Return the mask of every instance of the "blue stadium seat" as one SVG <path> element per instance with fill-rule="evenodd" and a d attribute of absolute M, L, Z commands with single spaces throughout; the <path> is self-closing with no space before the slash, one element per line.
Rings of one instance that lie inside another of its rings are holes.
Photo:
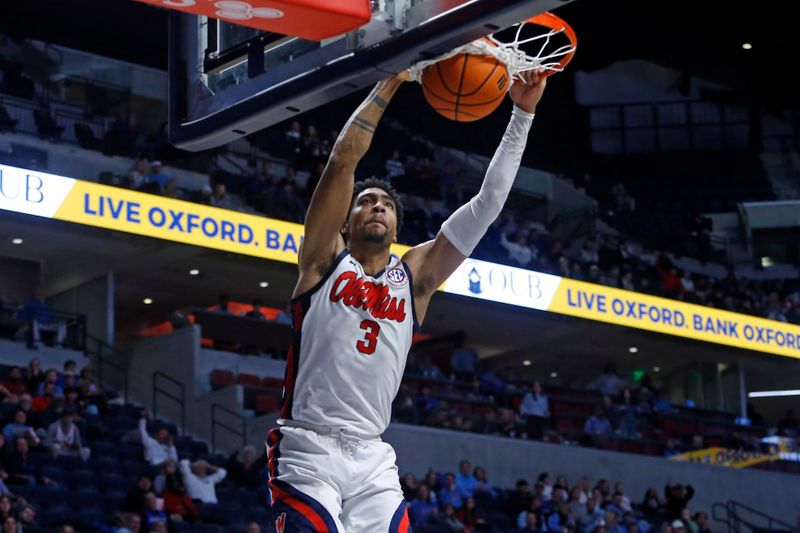
<path fill-rule="evenodd" d="M 47 509 L 37 512 L 37 517 L 40 525 L 47 527 L 57 527 L 67 520 L 67 517 L 72 514 L 71 510 L 65 507 Z"/>
<path fill-rule="evenodd" d="M 65 485 L 75 490 L 85 487 L 93 486 L 95 482 L 96 476 L 93 471 L 86 469 L 82 469 L 80 470 L 74 470 L 66 474 Z"/>
<path fill-rule="evenodd" d="M 54 485 L 42 485 L 36 487 L 32 494 L 33 496 L 39 504 L 50 509 L 54 508 L 65 507 L 66 505 L 66 501 L 65 496 L 66 492 L 62 487 Z"/>
<path fill-rule="evenodd" d="M 101 508 L 107 513 L 112 513 L 121 509 L 126 497 L 126 493 L 118 491 L 103 491 L 101 498 Z"/>
<path fill-rule="evenodd" d="M 66 471 L 59 465 L 43 465 L 40 472 L 42 476 L 49 478 L 61 484 L 65 482 L 66 475 Z"/>
<path fill-rule="evenodd" d="M 198 455 L 208 455 L 209 453 L 208 447 L 205 442 L 199 441 L 194 441 L 194 439 L 191 443 L 191 453 Z"/>
<path fill-rule="evenodd" d="M 128 481 L 127 478 L 115 472 L 103 474 L 96 479 L 95 486 L 104 494 L 112 493 L 116 491 L 125 490 L 131 485 Z"/>
<path fill-rule="evenodd" d="M 138 477 L 141 473 L 145 471 L 146 463 L 142 462 L 137 462 L 127 461 L 118 465 L 118 466 L 115 470 L 122 473 L 126 477 Z"/>
<path fill-rule="evenodd" d="M 222 529 L 216 525 L 210 524 L 196 523 L 193 528 L 194 533 L 223 533 Z"/>
<path fill-rule="evenodd" d="M 95 471 L 97 475 L 101 475 L 108 472 L 112 472 L 119 471 L 121 466 L 119 461 L 113 460 L 109 458 L 99 459 L 90 461 L 90 467 Z"/>
<path fill-rule="evenodd" d="M 255 508 L 253 509 L 248 509 L 245 511 L 248 521 L 254 521 L 260 524 L 272 522 L 273 518 L 271 511 L 264 509 Z"/>
<path fill-rule="evenodd" d="M 118 455 L 117 447 L 113 443 L 98 442 L 94 442 L 90 446 L 92 453 L 92 458 L 95 459 L 107 458 L 109 459 L 116 460 Z"/>
<path fill-rule="evenodd" d="M 125 461 L 140 461 L 144 459 L 144 454 L 142 445 L 137 443 L 127 443 L 117 446 L 117 455 L 120 460 Z"/>
<path fill-rule="evenodd" d="M 107 529 L 106 518 L 104 513 L 97 511 L 91 511 L 85 512 L 81 511 L 80 513 L 76 513 L 71 519 L 75 520 L 75 524 L 78 529 L 90 531 L 101 531 Z"/>
<path fill-rule="evenodd" d="M 66 470 L 75 470 L 84 468 L 86 464 L 80 457 L 74 456 L 62 456 L 64 455 L 58 457 L 57 464 L 61 466 Z"/>
<path fill-rule="evenodd" d="M 224 503 L 222 504 L 218 504 L 214 510 L 214 522 L 221 524 L 229 524 L 241 520 L 241 517 L 244 512 L 242 506 L 237 503 Z"/>

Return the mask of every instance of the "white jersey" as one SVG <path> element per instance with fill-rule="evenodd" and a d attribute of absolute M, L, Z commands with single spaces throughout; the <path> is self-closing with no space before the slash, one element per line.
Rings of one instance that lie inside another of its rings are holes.
<path fill-rule="evenodd" d="M 386 268 L 374 276 L 366 275 L 361 265 L 346 249 L 336 259 L 326 275 L 309 291 L 292 300 L 294 338 L 287 357 L 286 380 L 281 405 L 281 419 L 346 430 L 356 434 L 375 436 L 382 434 L 390 422 L 392 402 L 398 391 L 417 322 L 414 307 L 412 280 L 408 267 L 393 254 Z"/>

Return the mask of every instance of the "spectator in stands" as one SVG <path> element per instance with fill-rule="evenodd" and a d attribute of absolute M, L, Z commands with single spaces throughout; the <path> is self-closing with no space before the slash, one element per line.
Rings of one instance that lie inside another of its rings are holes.
<path fill-rule="evenodd" d="M 5 379 L 0 382 L 0 392 L 3 396 L 2 401 L 15 403 L 19 401 L 19 396 L 28 392 L 27 384 L 23 377 L 21 367 L 17 366 L 13 366 L 9 371 Z"/>
<path fill-rule="evenodd" d="M 50 114 L 49 109 L 36 109 L 32 112 L 38 135 L 41 139 L 56 142 L 60 141 L 60 134 L 64 131 L 64 127 L 57 124 L 56 122 Z"/>
<path fill-rule="evenodd" d="M 467 460 L 462 460 L 459 464 L 459 472 L 455 475 L 455 480 L 458 487 L 464 494 L 472 495 L 478 482 L 477 480 L 471 472 L 471 463 Z"/>
<path fill-rule="evenodd" d="M 475 478 L 476 482 L 472 495 L 475 496 L 483 495 L 492 497 L 492 498 L 496 497 L 497 493 L 493 487 L 488 481 L 484 467 L 476 466 L 473 473 L 473 477 Z"/>
<path fill-rule="evenodd" d="M 458 518 L 456 514 L 454 504 L 447 503 L 443 507 L 442 527 L 444 528 L 444 531 L 458 533 L 462 533 L 465 531 L 463 523 Z"/>
<path fill-rule="evenodd" d="M 543 499 L 539 496 L 534 496 L 530 501 L 528 507 L 524 509 L 515 517 L 517 526 L 520 529 L 524 528 L 527 522 L 527 518 L 529 514 L 534 514 L 537 518 L 537 523 L 541 525 L 545 523 L 546 517 L 543 507 Z"/>
<path fill-rule="evenodd" d="M 177 462 L 178 458 L 177 451 L 174 446 L 172 437 L 167 428 L 163 427 L 159 428 L 154 439 L 147 433 L 147 412 L 143 410 L 141 413 L 138 425 L 144 451 L 145 460 L 151 465 L 156 466 L 161 465 L 165 460 L 170 459 Z"/>
<path fill-rule="evenodd" d="M 18 120 L 12 118 L 9 113 L 5 106 L 0 103 L 0 132 L 5 131 L 13 131 L 18 123 Z"/>
<path fill-rule="evenodd" d="M 190 464 L 189 459 L 184 459 L 180 461 L 180 469 L 188 495 L 194 500 L 198 500 L 204 503 L 217 503 L 217 499 L 215 485 L 220 482 L 226 477 L 227 473 L 225 469 L 214 466 L 204 460 L 200 460 Z"/>
<path fill-rule="evenodd" d="M 431 495 L 429 487 L 424 484 L 419 486 L 417 493 L 417 497 L 410 503 L 410 520 L 414 528 L 422 528 L 429 525 L 433 525 L 436 521 L 438 517 L 438 507 L 434 496 Z"/>
<path fill-rule="evenodd" d="M 63 377 L 59 376 L 58 372 L 54 369 L 49 369 L 45 372 L 44 379 L 40 384 L 36 392 L 37 395 L 42 395 L 46 390 L 47 384 L 52 384 L 53 386 L 52 392 L 55 397 L 63 397 L 64 394 L 63 389 L 60 383 L 63 382 Z"/>
<path fill-rule="evenodd" d="M 136 486 L 130 489 L 123 505 L 123 510 L 138 514 L 144 511 L 146 494 L 152 491 L 153 485 L 151 478 L 145 474 L 141 474 L 138 479 Z"/>
<path fill-rule="evenodd" d="M 390 158 L 387 159 L 385 163 L 385 180 L 397 187 L 398 185 L 396 182 L 397 179 L 405 176 L 406 170 L 399 151 L 394 150 Z"/>
<path fill-rule="evenodd" d="M 0 521 L 3 521 L 10 516 L 13 517 L 13 507 L 11 497 L 7 495 L 2 495 L 0 498 Z"/>
<path fill-rule="evenodd" d="M 36 349 L 41 341 L 41 331 L 54 331 L 56 334 L 56 344 L 63 346 L 66 335 L 66 323 L 53 317 L 53 313 L 51 308 L 41 300 L 40 292 L 35 288 L 30 298 L 26 301 L 20 314 L 21 319 L 27 321 L 28 327 L 28 347 L 32 349 Z"/>
<path fill-rule="evenodd" d="M 489 531 L 488 520 L 485 514 L 482 510 L 477 507 L 475 498 L 471 497 L 467 499 L 463 508 L 459 514 L 459 519 L 469 531 Z"/>
<path fill-rule="evenodd" d="M 4 519 L 3 524 L 3 528 L 2 533 L 19 533 L 20 529 L 18 524 L 16 520 L 13 516 L 9 516 Z"/>
<path fill-rule="evenodd" d="M 184 199 L 184 194 L 178 187 L 176 178 L 170 177 L 166 183 L 162 192 L 163 196 L 174 199 Z"/>
<path fill-rule="evenodd" d="M 647 490 L 641 505 L 641 510 L 645 513 L 651 515 L 658 516 L 663 514 L 665 510 L 665 501 L 659 497 L 656 489 L 651 487 Z"/>
<path fill-rule="evenodd" d="M 533 383 L 531 390 L 526 393 L 519 408 L 519 413 L 527 418 L 528 426 L 528 437 L 537 440 L 542 440 L 550 415 L 548 397 L 543 393 L 541 385 L 538 381 Z"/>
<path fill-rule="evenodd" d="M 466 344 L 465 336 L 460 336 L 456 342 L 456 348 L 451 357 L 451 366 L 456 379 L 463 381 L 472 381 L 475 375 L 479 358 L 475 349 Z"/>
<path fill-rule="evenodd" d="M 619 434 L 625 438 L 632 439 L 638 436 L 637 431 L 639 420 L 639 407 L 630 388 L 626 387 L 623 390 L 619 398 L 619 403 L 614 405 L 614 416 Z"/>
<path fill-rule="evenodd" d="M 669 438 L 666 445 L 664 449 L 664 457 L 670 458 L 674 455 L 679 455 L 683 453 L 678 446 L 678 440 L 673 438 Z"/>
<path fill-rule="evenodd" d="M 252 302 L 252 309 L 244 314 L 245 317 L 258 320 L 266 320 L 266 318 L 262 311 L 263 305 L 262 300 L 258 299 L 254 299 Z"/>
<path fill-rule="evenodd" d="M 609 396 L 617 396 L 624 385 L 623 380 L 617 375 L 616 368 L 614 364 L 609 364 L 604 367 L 603 373 L 590 384 L 586 389 L 599 391 L 601 394 Z"/>
<path fill-rule="evenodd" d="M 229 479 L 238 487 L 251 490 L 255 490 L 263 485 L 264 473 L 268 460 L 266 453 L 262 454 L 258 459 L 256 449 L 252 446 L 246 446 L 239 451 L 234 451 L 229 458 L 226 465 Z"/>
<path fill-rule="evenodd" d="M 410 501 L 416 496 L 418 488 L 418 482 L 414 474 L 409 472 L 404 475 L 400 482 L 402 492 L 406 501 Z"/>
<path fill-rule="evenodd" d="M 545 530 L 539 525 L 539 520 L 535 512 L 527 512 L 525 516 L 525 524 L 523 528 L 518 529 L 518 533 L 529 533 L 533 532 L 538 533 L 544 533 Z"/>
<path fill-rule="evenodd" d="M 615 482 L 614 489 L 615 493 L 620 493 L 620 501 L 619 505 L 624 512 L 632 512 L 632 508 L 630 499 L 625 495 L 624 485 L 621 481 Z"/>
<path fill-rule="evenodd" d="M 505 233 L 501 233 L 500 245 L 509 253 L 505 261 L 514 266 L 522 268 L 528 268 L 534 258 L 531 248 L 528 246 L 526 237 L 522 232 L 518 232 L 515 242 L 509 241 Z"/>
<path fill-rule="evenodd" d="M 141 528 L 141 516 L 137 513 L 127 513 L 122 516 L 121 523 L 122 521 L 121 527 L 117 529 L 115 533 L 139 533 Z"/>
<path fill-rule="evenodd" d="M 221 183 L 214 184 L 213 193 L 210 200 L 210 205 L 224 209 L 233 209 L 233 203 L 231 197 L 228 195 L 226 185 Z"/>
<path fill-rule="evenodd" d="M 580 491 L 580 502 L 584 504 L 586 503 L 591 495 L 590 480 L 585 475 L 580 479 L 578 487 Z"/>
<path fill-rule="evenodd" d="M 228 307 L 229 306 L 230 298 L 228 294 L 221 294 L 218 298 L 218 306 L 215 312 L 219 313 L 230 314 Z"/>
<path fill-rule="evenodd" d="M 147 160 L 144 158 L 138 158 L 135 162 L 133 167 L 129 173 L 127 179 L 127 185 L 132 189 L 138 190 L 148 182 L 148 173 Z"/>
<path fill-rule="evenodd" d="M 20 408 L 15 411 L 13 421 L 7 424 L 3 429 L 3 434 L 6 442 L 10 443 L 15 441 L 19 437 L 31 439 L 34 444 L 39 444 L 39 439 L 33 427 L 27 423 L 28 414 L 24 409 Z"/>
<path fill-rule="evenodd" d="M 433 363 L 429 354 L 426 353 L 421 355 L 418 359 L 417 367 L 421 376 L 430 379 L 444 380 L 445 378 L 444 374 L 438 366 Z"/>
<path fill-rule="evenodd" d="M 56 390 L 56 385 L 51 382 L 43 382 L 44 389 L 42 393 L 33 399 L 32 408 L 33 412 L 40 414 L 47 410 L 56 399 L 55 388 Z"/>
<path fill-rule="evenodd" d="M 593 439 L 599 437 L 610 436 L 613 432 L 613 428 L 602 407 L 601 406 L 597 406 L 592 417 L 587 420 L 584 426 L 584 433 Z"/>
<path fill-rule="evenodd" d="M 245 533 L 261 533 L 261 529 L 258 523 L 254 522 L 249 522 L 246 526 L 244 532 Z"/>
<path fill-rule="evenodd" d="M 666 502 L 665 509 L 667 517 L 672 520 L 676 520 L 680 518 L 682 512 L 695 493 L 694 489 L 691 485 L 671 484 L 668 483 L 665 487 L 665 494 Z"/>
<path fill-rule="evenodd" d="M 585 514 L 582 514 L 579 519 L 580 528 L 585 533 L 598 532 L 598 526 L 601 526 L 604 531 L 605 527 L 604 512 L 601 505 L 601 501 L 593 496 L 589 496 L 586 503 L 586 509 Z"/>
<path fill-rule="evenodd" d="M 27 387 L 29 392 L 33 392 L 38 391 L 39 383 L 44 380 L 44 374 L 41 368 L 41 364 L 39 358 L 33 358 L 28 364 L 27 371 L 25 376 Z"/>
<path fill-rule="evenodd" d="M 155 477 L 153 481 L 153 490 L 157 495 L 161 495 L 165 489 L 167 478 L 171 475 L 177 474 L 177 461 L 170 459 L 166 459 L 161 465 L 161 470 Z"/>
<path fill-rule="evenodd" d="M 29 454 L 29 446 L 28 441 L 25 437 L 19 436 L 14 439 L 14 451 L 9 460 L 9 476 L 5 483 L 9 484 L 35 486 L 37 482 L 48 485 L 54 482 L 50 479 L 39 474 L 39 465 L 33 461 Z"/>
<path fill-rule="evenodd" d="M 575 524 L 574 518 L 570 514 L 568 504 L 562 502 L 556 506 L 556 511 L 549 516 L 547 520 L 547 531 L 551 533 L 563 533 L 574 530 Z"/>
<path fill-rule="evenodd" d="M 150 163 L 150 170 L 147 183 L 148 185 L 148 192 L 159 193 L 163 190 L 170 178 L 171 177 L 164 173 L 161 161 L 155 160 Z"/>
<path fill-rule="evenodd" d="M 148 491 L 144 496 L 144 502 L 143 519 L 144 525 L 147 531 L 154 531 L 153 527 L 156 522 L 166 522 L 168 517 L 159 504 L 156 494 L 152 491 Z"/>
<path fill-rule="evenodd" d="M 18 514 L 18 526 L 20 530 L 26 533 L 35 533 L 42 532 L 45 530 L 39 526 L 36 520 L 36 512 L 34 506 L 27 504 L 21 507 Z"/>
<path fill-rule="evenodd" d="M 74 408 L 68 407 L 63 410 L 60 420 L 53 423 L 49 427 L 45 441 L 45 445 L 49 448 L 55 459 L 63 455 L 70 456 L 78 456 L 86 462 L 92 453 L 89 447 L 83 447 L 79 428 L 73 423 L 76 416 Z"/>
<path fill-rule="evenodd" d="M 516 489 L 506 497 L 506 509 L 509 515 L 515 518 L 523 511 L 528 510 L 532 496 L 528 482 L 525 479 L 521 479 L 516 482 Z"/>
<path fill-rule="evenodd" d="M 697 526 L 697 531 L 694 533 L 711 533 L 710 525 L 707 513 L 703 512 L 696 512 L 693 518 Z"/>
<path fill-rule="evenodd" d="M 582 247 L 579 255 L 579 259 L 581 263 L 587 266 L 593 264 L 599 264 L 599 259 L 596 242 L 594 239 L 587 239 L 584 243 Z"/>
<path fill-rule="evenodd" d="M 443 486 L 438 493 L 438 501 L 442 504 L 450 504 L 456 508 L 460 508 L 463 504 L 463 501 L 471 495 L 462 490 L 456 483 L 455 476 L 452 472 L 445 473 L 445 481 Z"/>

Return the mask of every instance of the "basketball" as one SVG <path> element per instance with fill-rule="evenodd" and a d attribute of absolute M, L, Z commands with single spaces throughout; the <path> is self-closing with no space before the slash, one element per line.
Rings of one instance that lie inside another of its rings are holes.
<path fill-rule="evenodd" d="M 440 114 L 449 119 L 460 122 L 470 122 L 479 120 L 491 114 L 501 103 L 507 91 L 510 77 L 506 66 L 492 55 L 478 55 L 462 53 L 428 66 L 424 71 L 421 78 L 424 96 L 429 104 Z"/>

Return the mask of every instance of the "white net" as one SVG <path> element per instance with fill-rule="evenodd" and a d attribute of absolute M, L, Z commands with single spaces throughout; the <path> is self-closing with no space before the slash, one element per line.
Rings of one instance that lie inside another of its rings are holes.
<path fill-rule="evenodd" d="M 512 78 L 519 79 L 519 74 L 526 71 L 540 69 L 553 73 L 563 71 L 564 66 L 560 60 L 576 51 L 576 46 L 574 42 L 548 50 L 554 37 L 567 31 L 566 25 L 559 28 L 547 28 L 528 21 L 524 21 L 513 26 L 513 38 L 506 40 L 501 40 L 494 34 L 472 42 L 433 59 L 419 62 L 409 68 L 413 79 L 421 82 L 422 73 L 428 66 L 462 53 L 478 55 L 492 55 L 505 64 Z M 548 30 L 533 36 L 522 38 L 523 30 L 531 28 Z"/>

